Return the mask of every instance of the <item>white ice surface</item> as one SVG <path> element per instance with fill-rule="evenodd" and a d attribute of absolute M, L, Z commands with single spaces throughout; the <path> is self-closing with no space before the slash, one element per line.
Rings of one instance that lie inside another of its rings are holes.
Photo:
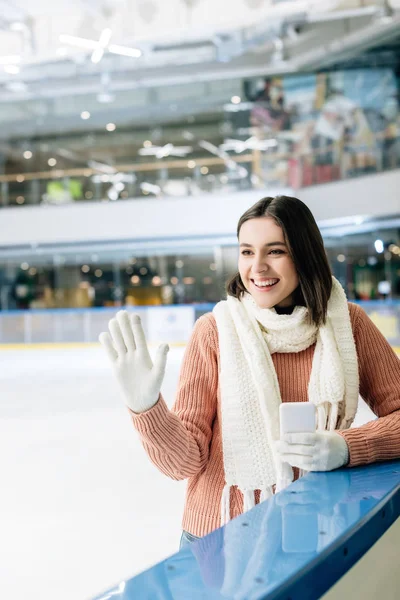
<path fill-rule="evenodd" d="M 90 347 L 85 349 L 13 351 L 0 351 L 0 596 L 9 600 L 87 600 L 122 580 L 139 572 L 178 550 L 186 482 L 174 482 L 162 474 L 148 460 L 116 388 L 110 369 L 100 348 Z M 173 403 L 183 348 L 174 348 L 170 351 L 163 393 L 169 406 Z M 369 421 L 373 416 L 363 402 L 356 424 Z"/>
<path fill-rule="evenodd" d="M 110 369 L 100 348 L 0 352 L 0 595 L 8 600 L 87 600 L 123 579 L 139 572 L 178 550 L 186 482 L 173 481 L 160 473 L 148 459 L 132 425 L 127 410 L 117 392 Z M 163 391 L 168 404 L 173 402 L 183 349 L 174 347 L 169 354 L 167 375 Z"/>

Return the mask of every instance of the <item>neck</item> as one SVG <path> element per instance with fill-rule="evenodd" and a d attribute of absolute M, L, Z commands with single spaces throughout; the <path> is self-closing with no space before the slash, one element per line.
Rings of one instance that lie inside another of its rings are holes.
<path fill-rule="evenodd" d="M 276 305 L 274 308 L 277 314 L 292 314 L 293 311 L 295 307 L 294 305 L 288 306 L 282 306 Z"/>

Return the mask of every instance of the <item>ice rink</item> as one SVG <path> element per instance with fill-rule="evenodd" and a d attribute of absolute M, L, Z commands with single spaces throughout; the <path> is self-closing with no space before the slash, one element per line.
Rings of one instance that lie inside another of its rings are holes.
<path fill-rule="evenodd" d="M 87 600 L 117 582 L 133 575 L 176 551 L 179 545 L 185 483 L 172 481 L 157 471 L 147 458 L 130 421 L 129 415 L 117 390 L 108 364 L 100 346 L 62 349 L 0 350 L 0 470 L 1 484 L 0 507 L 0 576 L 2 597 L 11 600 L 30 598 L 34 600 Z M 169 406 L 173 403 L 183 348 L 171 348 L 163 392 Z M 374 416 L 365 405 L 361 405 L 355 425 L 368 421 Z"/>

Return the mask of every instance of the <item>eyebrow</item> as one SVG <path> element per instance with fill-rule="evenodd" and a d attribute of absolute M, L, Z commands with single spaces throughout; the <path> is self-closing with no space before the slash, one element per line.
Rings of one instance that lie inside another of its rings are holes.
<path fill-rule="evenodd" d="M 286 246 L 286 242 L 276 241 L 274 242 L 268 243 L 264 245 L 264 247 L 279 246 Z M 242 243 L 241 242 L 240 247 L 249 247 L 249 248 L 253 247 L 251 244 L 247 243 Z"/>

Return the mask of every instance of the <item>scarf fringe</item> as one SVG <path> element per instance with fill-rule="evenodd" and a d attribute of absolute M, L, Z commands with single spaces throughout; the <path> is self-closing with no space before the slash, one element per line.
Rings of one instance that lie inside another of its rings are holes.
<path fill-rule="evenodd" d="M 225 525 L 229 522 L 230 518 L 230 490 L 231 486 L 226 483 L 223 490 L 221 500 L 221 526 Z"/>
<path fill-rule="evenodd" d="M 243 511 L 246 512 L 251 509 L 255 507 L 256 504 L 255 499 L 255 491 L 253 490 L 244 490 L 246 491 L 242 491 L 243 495 L 244 503 Z"/>
<path fill-rule="evenodd" d="M 273 496 L 273 487 L 271 486 L 269 487 L 267 487 L 261 490 L 260 499 L 260 503 L 265 501 L 269 499 Z"/>

